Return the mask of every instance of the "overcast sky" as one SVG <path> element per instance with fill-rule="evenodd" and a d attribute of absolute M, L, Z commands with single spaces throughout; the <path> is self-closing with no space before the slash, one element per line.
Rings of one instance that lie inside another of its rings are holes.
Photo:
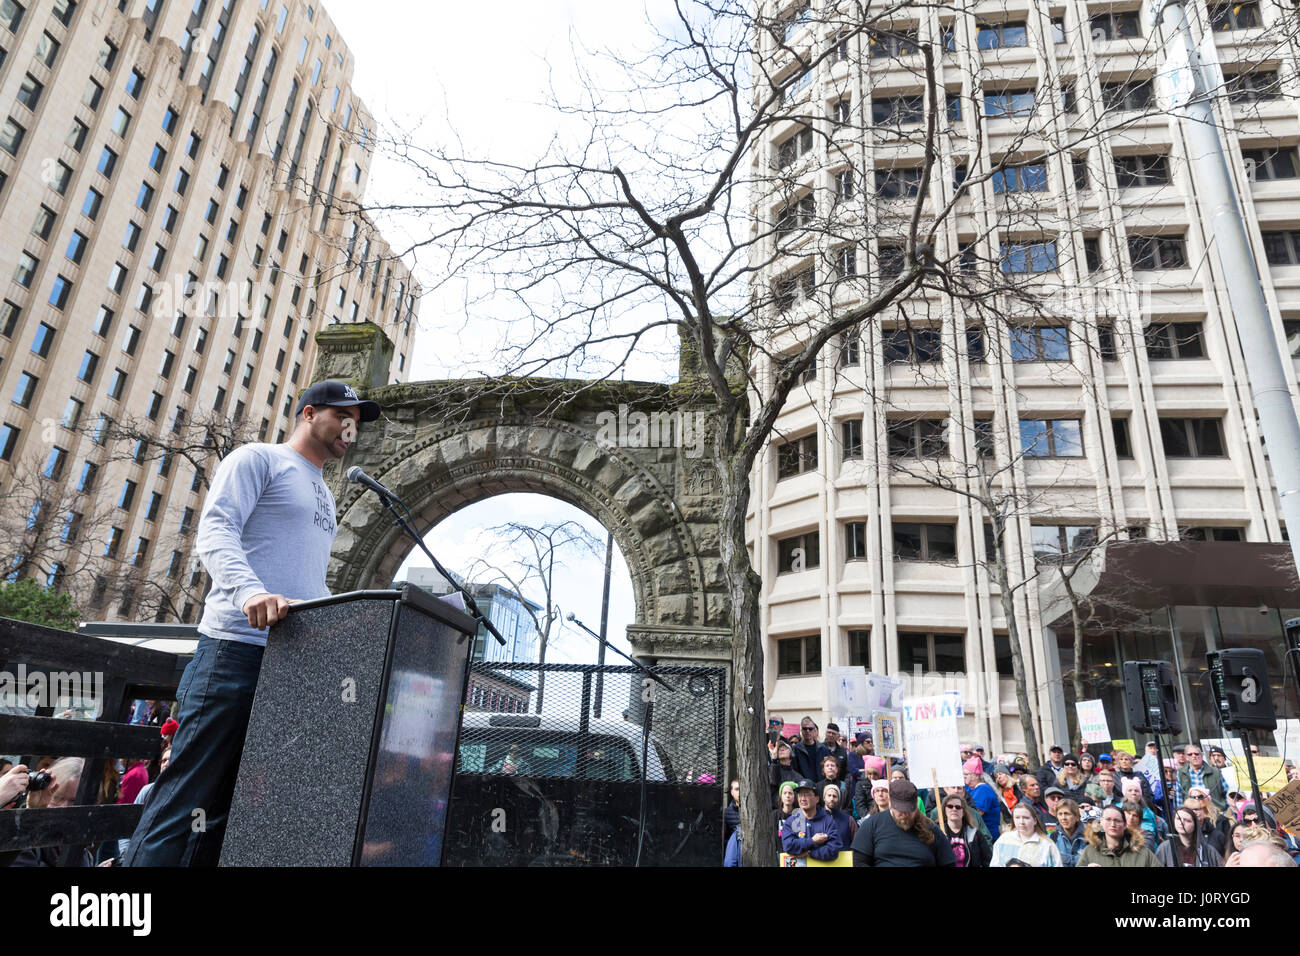
<path fill-rule="evenodd" d="M 483 8 L 432 0 L 331 0 L 325 6 L 355 57 L 354 89 L 383 128 L 408 130 L 416 140 L 431 146 L 458 140 L 465 152 L 499 159 L 537 156 L 556 132 L 557 117 L 543 105 L 552 87 L 562 97 L 576 88 L 574 48 L 627 47 L 629 41 L 649 41 L 644 8 L 637 0 L 500 1 Z M 491 546 L 487 528 L 512 520 L 538 524 L 577 518 L 603 540 L 606 530 L 588 515 L 559 500 L 522 494 L 501 496 L 464 508 L 432 530 L 425 540 L 444 565 L 460 573 Z M 455 374 L 457 349 L 474 347 L 462 339 L 464 322 L 453 297 L 429 298 L 422 304 L 411 369 L 413 381 Z M 603 558 L 574 559 L 557 577 L 556 599 L 566 614 L 572 609 L 590 628 L 599 629 Z M 380 150 L 375 157 L 369 177 L 367 203 L 406 201 L 419 187 L 408 169 Z M 628 650 L 624 629 L 635 617 L 630 580 L 622 554 L 615 550 L 609 632 L 614 643 Z M 595 662 L 597 643 L 568 623 L 547 656 L 553 662 Z M 381 219 L 383 231 L 395 247 L 419 237 L 424 224 L 417 218 L 395 219 Z M 416 551 L 401 568 L 426 567 L 429 561 Z M 408 262 L 427 285 L 431 278 L 418 261 Z M 653 0 L 650 8 L 672 9 L 660 0 Z M 588 69 L 592 60 L 579 57 Z"/>

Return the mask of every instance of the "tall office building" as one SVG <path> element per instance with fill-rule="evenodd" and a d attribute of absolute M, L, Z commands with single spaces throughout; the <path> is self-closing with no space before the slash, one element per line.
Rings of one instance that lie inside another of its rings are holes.
<path fill-rule="evenodd" d="M 827 668 L 852 665 L 896 675 L 934 674 L 911 694 L 958 688 L 966 705 L 961 732 L 1001 750 L 1023 746 L 1005 613 L 989 562 L 991 529 L 970 477 L 984 460 L 998 494 L 1018 499 L 1003 536 L 1032 714 L 1041 744 L 1064 743 L 1073 726 L 1073 638 L 1055 567 L 1079 552 L 1093 552 L 1075 586 L 1124 611 L 1087 627 L 1080 662 L 1085 696 L 1104 699 L 1114 737 L 1131 737 L 1119 685 L 1123 660 L 1154 657 L 1176 662 L 1189 734 L 1218 736 L 1204 675 L 1206 651 L 1227 644 L 1265 647 L 1277 693 L 1281 689 L 1282 618 L 1300 614 L 1278 499 L 1254 409 L 1237 327 L 1192 178 L 1183 132 L 1155 102 L 1162 47 L 1135 2 L 1090 3 L 1074 0 L 899 6 L 894 19 L 861 31 L 848 5 L 817 1 L 762 7 L 773 20 L 758 35 L 757 101 L 779 89 L 789 118 L 764 127 L 753 165 L 755 234 L 772 312 L 789 326 L 770 343 L 778 357 L 828 308 L 850 308 L 898 273 L 927 145 L 937 150 L 921 225 L 941 217 L 932 254 L 956 273 L 1037 283 L 1055 302 L 1046 320 L 1026 309 L 992 323 L 999 301 L 927 289 L 828 349 L 788 402 L 755 476 L 749 524 L 762 591 L 769 708 L 793 720 L 806 711 L 830 717 Z M 1283 356 L 1300 354 L 1300 92 L 1295 6 L 1271 2 L 1211 3 L 1187 3 L 1193 32 L 1215 46 L 1226 80 L 1215 110 Z M 925 44 L 932 49 L 938 126 L 928 138 Z M 925 477 L 956 474 L 953 491 Z M 760 381 L 773 370 L 765 358 L 755 368 Z"/>
<path fill-rule="evenodd" d="M 167 438 L 215 417 L 245 423 L 253 439 L 280 441 L 292 427 L 297 392 L 311 380 L 315 332 L 325 323 L 371 321 L 395 343 L 390 382 L 406 377 L 420 288 L 359 207 L 374 147 L 374 121 L 352 91 L 353 57 L 322 6 L 276 0 L 0 0 L 0 101 L 9 104 L 0 138 L 0 231 L 10 237 L 0 252 L 0 274 L 6 278 L 0 326 L 0 486 L 6 488 L 8 572 L 55 584 L 63 577 L 90 616 L 196 620 L 203 576 L 189 556 L 204 486 L 198 469 L 212 466 L 202 453 L 161 458 L 151 446 L 108 447 L 87 423 L 130 420 Z"/>

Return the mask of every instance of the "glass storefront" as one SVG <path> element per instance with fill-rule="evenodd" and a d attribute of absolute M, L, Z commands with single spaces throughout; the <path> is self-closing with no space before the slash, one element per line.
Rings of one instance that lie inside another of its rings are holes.
<path fill-rule="evenodd" d="M 1179 679 L 1178 696 L 1185 726 L 1179 740 L 1221 737 L 1207 674 L 1206 652 L 1232 647 L 1260 648 L 1265 653 L 1275 712 L 1279 718 L 1300 716 L 1294 680 L 1284 682 L 1283 657 L 1285 646 L 1282 621 L 1300 615 L 1300 609 L 1245 607 L 1179 606 L 1158 609 L 1120 629 L 1084 634 L 1080 666 L 1084 699 L 1101 699 L 1112 734 L 1119 739 L 1138 739 L 1129 723 L 1123 688 L 1122 662 L 1130 660 L 1166 660 L 1173 663 Z M 1068 627 L 1057 627 L 1067 718 L 1072 741 L 1077 733 L 1073 671 L 1075 665 L 1073 639 Z M 1264 754 L 1273 752 L 1271 735 L 1257 737 Z"/>

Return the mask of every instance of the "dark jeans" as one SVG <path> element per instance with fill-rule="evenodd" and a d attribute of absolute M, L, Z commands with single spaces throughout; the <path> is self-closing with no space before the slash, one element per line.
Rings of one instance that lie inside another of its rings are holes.
<path fill-rule="evenodd" d="M 193 659 L 186 668 L 177 691 L 179 728 L 173 740 L 170 763 L 157 779 L 123 862 L 127 866 L 215 866 L 218 860 L 264 650 L 259 646 L 201 636 Z"/>

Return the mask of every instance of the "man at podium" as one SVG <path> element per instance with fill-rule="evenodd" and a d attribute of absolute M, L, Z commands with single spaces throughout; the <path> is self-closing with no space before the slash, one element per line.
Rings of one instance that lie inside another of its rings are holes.
<path fill-rule="evenodd" d="M 219 463 L 199 523 L 196 552 L 213 581 L 198 629 L 201 639 L 177 689 L 179 727 L 173 742 L 171 762 L 158 778 L 122 864 L 129 866 L 216 865 L 219 856 L 269 626 L 285 617 L 290 602 L 329 596 L 324 577 L 336 531 L 335 501 L 321 474 L 325 461 L 342 458 L 357 436 L 358 424 L 375 421 L 381 413 L 377 402 L 361 400 L 345 382 L 322 381 L 307 388 L 299 399 L 294 432 L 281 444 L 254 443 L 239 448 Z"/>

